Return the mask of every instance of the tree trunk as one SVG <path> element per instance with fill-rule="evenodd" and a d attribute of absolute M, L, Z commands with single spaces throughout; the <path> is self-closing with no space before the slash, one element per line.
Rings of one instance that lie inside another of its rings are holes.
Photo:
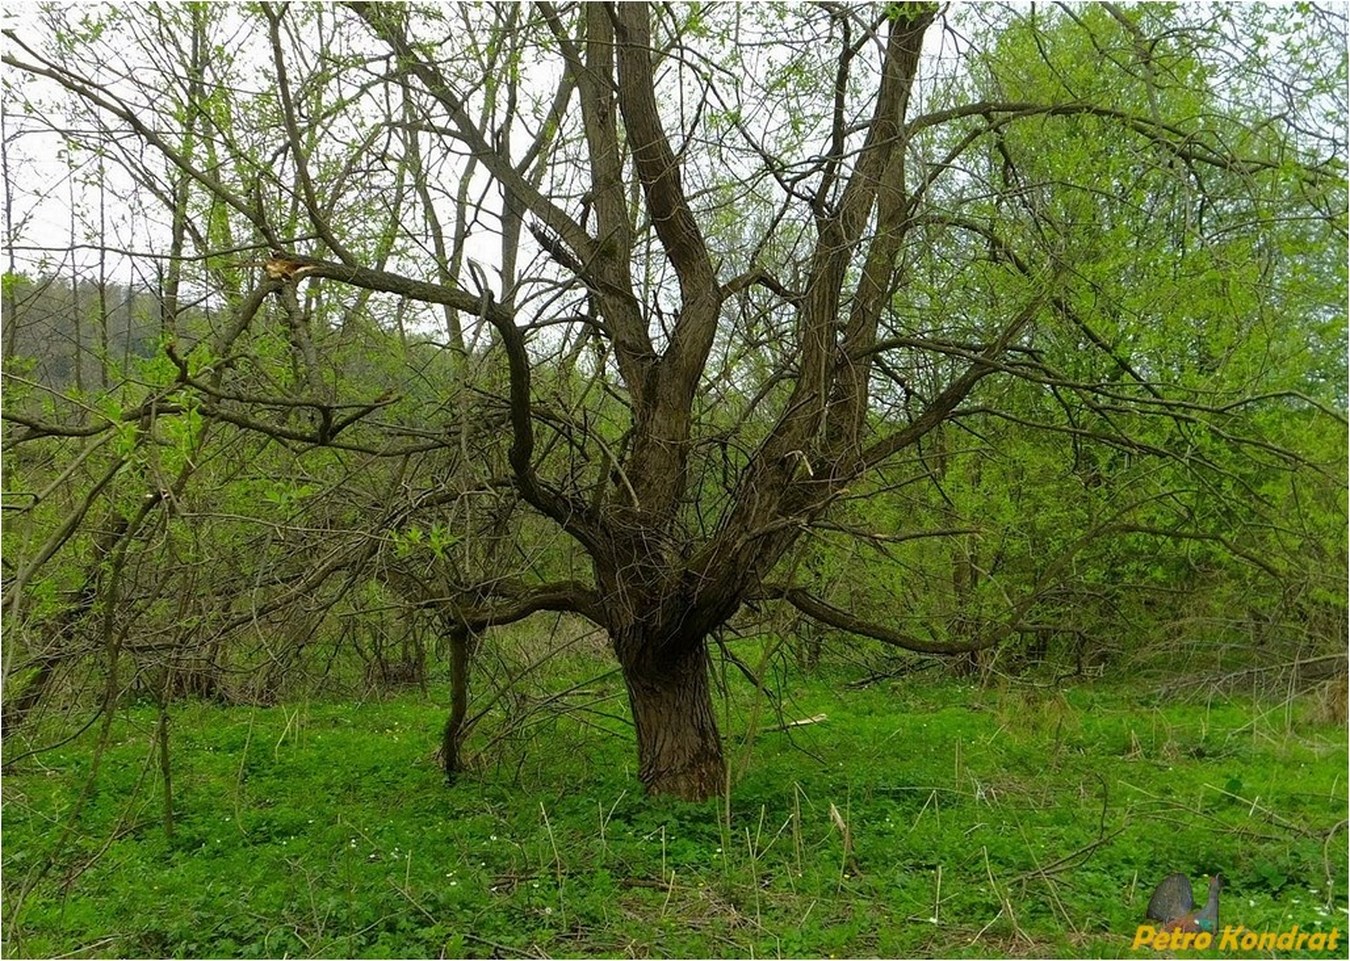
<path fill-rule="evenodd" d="M 463 727 L 467 717 L 468 703 L 468 674 L 471 654 L 469 633 L 467 629 L 456 625 L 448 632 L 451 655 L 451 710 L 443 730 L 442 747 L 442 764 L 448 782 L 453 783 L 464 769 L 461 748 L 464 737 Z"/>
<path fill-rule="evenodd" d="M 625 664 L 624 675 L 637 734 L 640 779 L 651 794 L 670 794 L 686 800 L 698 801 L 719 795 L 725 788 L 725 765 L 709 687 L 709 671 L 705 644 L 701 638 L 692 648 L 674 659 L 661 659 L 659 663 Z"/>

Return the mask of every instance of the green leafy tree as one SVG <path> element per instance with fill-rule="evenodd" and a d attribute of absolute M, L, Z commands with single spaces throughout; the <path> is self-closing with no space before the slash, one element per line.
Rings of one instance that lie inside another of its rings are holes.
<path fill-rule="evenodd" d="M 175 73 L 157 65 L 156 19 L 116 23 L 117 44 L 65 26 L 42 41 L 15 36 L 9 67 L 55 84 L 102 119 L 105 140 L 138 144 L 118 161 L 149 184 L 185 184 L 181 233 L 213 306 L 213 335 L 169 344 L 154 398 L 196 412 L 203 426 L 269 439 L 306 469 L 326 457 L 327 492 L 358 504 L 356 474 L 416 489 L 407 504 L 387 496 L 367 526 L 411 554 L 429 546 L 439 510 L 477 489 L 507 489 L 532 518 L 499 529 L 525 545 L 550 530 L 568 538 L 570 550 L 504 578 L 476 562 L 449 565 L 478 517 L 430 552 L 447 584 L 446 630 L 471 633 L 543 610 L 574 612 L 606 630 L 628 687 L 642 780 L 650 790 L 698 800 L 722 791 L 727 775 L 709 687 L 708 638 L 751 601 L 785 601 L 813 620 L 911 651 L 959 655 L 1008 640 L 1066 580 L 1061 573 L 1102 534 L 1191 541 L 1252 559 L 1232 529 L 1260 530 L 1310 472 L 1340 476 L 1318 418 L 1343 423 L 1344 379 L 1303 345 L 1343 342 L 1344 148 L 1327 130 L 1345 61 L 1339 22 L 1300 15 L 1285 24 L 1167 7 L 952 14 L 930 4 L 772 9 L 546 4 L 449 9 L 353 3 L 338 9 L 256 6 L 200 30 L 200 70 Z M 947 534 L 948 623 L 927 637 L 815 593 L 797 580 L 794 550 L 813 532 L 867 537 L 879 513 L 896 525 L 887 535 Z M 417 367 L 389 398 L 335 357 L 366 323 L 399 332 L 404 346 L 435 323 L 452 364 Z M 1232 77 L 1277 63 L 1257 43 L 1275 37 L 1299 50 L 1297 77 L 1316 76 L 1305 98 L 1276 110 Z M 276 600 L 346 577 L 381 551 L 345 519 L 351 550 L 303 560 Z M 148 76 L 201 77 L 182 86 L 169 138 Z M 931 56 L 942 24 L 957 27 L 958 59 Z M 906 499 L 904 476 L 918 465 L 926 494 Z M 495 417 L 504 448 L 492 455 L 483 412 Z M 1056 501 L 1071 474 L 1087 491 Z M 1109 474 L 1114 502 L 1094 493 Z"/>

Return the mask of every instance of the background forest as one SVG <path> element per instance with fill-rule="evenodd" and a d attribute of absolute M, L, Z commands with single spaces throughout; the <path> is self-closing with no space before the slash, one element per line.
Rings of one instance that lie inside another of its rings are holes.
<path fill-rule="evenodd" d="M 1171 871 L 1225 874 L 1228 918 L 1252 928 L 1346 926 L 1346 46 L 1344 11 L 1302 6 L 539 4 L 481 6 L 201 4 L 36 9 L 5 32 L 3 353 L 4 919 L 5 950 L 20 956 L 1124 955 L 1154 884 Z"/>

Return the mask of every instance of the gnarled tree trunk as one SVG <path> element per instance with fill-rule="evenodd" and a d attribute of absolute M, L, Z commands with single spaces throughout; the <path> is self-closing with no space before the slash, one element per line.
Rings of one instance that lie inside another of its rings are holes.
<path fill-rule="evenodd" d="M 710 691 L 706 646 L 701 637 L 696 643 L 682 645 L 681 653 L 673 657 L 624 664 L 623 671 L 637 734 L 639 777 L 650 793 L 674 795 L 686 800 L 703 800 L 720 794 L 725 789 L 725 764 Z M 621 652 L 625 645 L 616 644 Z"/>

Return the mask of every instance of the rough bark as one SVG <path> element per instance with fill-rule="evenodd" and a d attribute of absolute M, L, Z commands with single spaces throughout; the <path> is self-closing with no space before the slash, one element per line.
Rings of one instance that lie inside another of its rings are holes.
<path fill-rule="evenodd" d="M 451 710 L 443 730 L 442 755 L 443 767 L 448 781 L 453 782 L 464 769 L 461 750 L 468 707 L 468 675 L 470 664 L 470 639 L 468 631 L 463 629 L 453 629 L 449 638 L 451 657 Z"/>
<path fill-rule="evenodd" d="M 699 801 L 721 794 L 725 787 L 726 769 L 710 691 L 706 645 L 701 638 L 673 657 L 650 663 L 624 663 L 623 671 L 637 734 L 639 778 L 651 794 L 669 794 L 686 800 Z"/>

